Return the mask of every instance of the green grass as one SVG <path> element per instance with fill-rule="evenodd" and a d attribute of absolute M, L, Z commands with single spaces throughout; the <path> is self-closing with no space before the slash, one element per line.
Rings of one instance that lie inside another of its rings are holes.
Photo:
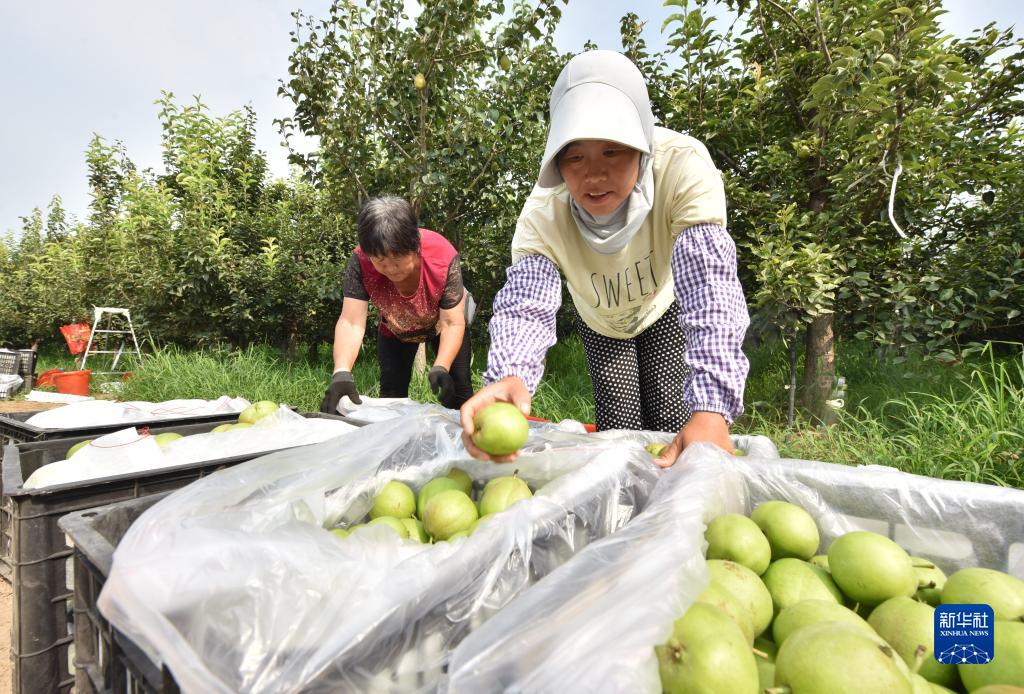
<path fill-rule="evenodd" d="M 1024 346 L 996 345 L 958 365 L 946 366 L 914 356 L 900 362 L 880 361 L 868 344 L 840 342 L 837 348 L 838 371 L 847 381 L 845 405 L 835 426 L 820 429 L 799 418 L 793 430 L 785 427 L 788 373 L 787 353 L 780 345 L 768 345 L 750 353 L 751 369 L 746 392 L 747 412 L 734 426 L 734 432 L 769 435 L 785 457 L 851 464 L 879 464 L 936 477 L 1024 487 Z M 124 386 L 120 399 L 158 401 L 177 398 L 214 398 L 224 394 L 286 402 L 304 411 L 316 411 L 331 374 L 330 349 L 325 345 L 314 360 L 300 359 L 289 365 L 277 350 L 259 346 L 242 351 L 162 349 L 147 357 L 144 365 Z M 575 335 L 549 350 L 543 381 L 533 400 L 534 415 L 554 420 L 569 418 L 591 423 L 594 416 L 592 388 L 581 343 Z M 379 373 L 373 349 L 364 349 L 353 372 L 362 393 L 376 396 Z M 74 368 L 74 361 L 64 352 L 42 354 L 37 369 Z M 435 402 L 424 375 L 415 374 L 409 395 L 418 401 Z M 480 345 L 474 350 L 473 375 L 475 388 L 481 387 L 487 347 Z"/>
<path fill-rule="evenodd" d="M 1024 354 L 1020 345 L 1011 348 L 1010 353 L 997 356 L 991 344 L 982 355 L 957 366 L 945 366 L 918 358 L 899 363 L 878 363 L 869 350 L 853 345 L 838 352 L 848 380 L 846 405 L 834 427 L 820 428 L 799 420 L 792 431 L 784 426 L 785 391 L 769 387 L 774 382 L 759 371 L 751 378 L 751 402 L 755 404 L 738 423 L 737 430 L 768 435 L 775 442 L 784 457 L 822 460 L 836 463 L 889 465 L 915 474 L 1024 488 Z"/>

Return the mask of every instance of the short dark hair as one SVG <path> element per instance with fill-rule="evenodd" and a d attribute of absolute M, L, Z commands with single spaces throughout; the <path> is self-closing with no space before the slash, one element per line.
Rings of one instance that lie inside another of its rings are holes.
<path fill-rule="evenodd" d="M 403 255 L 420 252 L 420 239 L 418 221 L 412 205 L 405 199 L 393 195 L 369 199 L 363 206 L 358 217 L 358 237 L 361 250 L 367 255 L 376 257 L 392 255 Z"/>

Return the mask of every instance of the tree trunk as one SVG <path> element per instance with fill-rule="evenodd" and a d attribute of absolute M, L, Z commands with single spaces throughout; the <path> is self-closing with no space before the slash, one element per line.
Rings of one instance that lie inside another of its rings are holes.
<path fill-rule="evenodd" d="M 804 406 L 814 418 L 823 424 L 832 424 L 835 420 L 835 411 L 828 403 L 835 385 L 835 355 L 833 329 L 834 314 L 824 314 L 815 318 L 806 330 L 805 355 L 805 362 L 802 381 L 802 398 Z"/>

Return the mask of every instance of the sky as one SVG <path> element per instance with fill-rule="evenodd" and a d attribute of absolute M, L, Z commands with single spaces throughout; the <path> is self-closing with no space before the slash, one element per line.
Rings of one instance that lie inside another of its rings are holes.
<path fill-rule="evenodd" d="M 223 115 L 249 104 L 258 117 L 257 146 L 267 154 L 272 175 L 287 176 L 288 164 L 274 120 L 291 114 L 290 102 L 277 96 L 278 81 L 286 77 L 294 8 L 316 16 L 325 16 L 331 0 L 145 0 L 0 0 L 0 233 L 21 228 L 21 218 L 37 207 L 45 209 L 53 195 L 59 195 L 68 213 L 84 218 L 89 201 L 84 152 L 94 134 L 124 143 L 130 159 L 141 168 L 161 168 L 160 125 L 155 101 L 163 91 L 173 92 L 180 104 L 199 94 L 215 115 Z M 664 8 L 661 0 L 570 0 L 554 39 L 562 51 L 579 51 L 589 38 L 602 48 L 619 49 L 619 17 L 634 11 L 647 23 L 643 36 L 651 49 L 665 47 L 660 25 L 676 8 Z M 961 36 L 994 20 L 1001 27 L 1014 25 L 1024 30 L 1024 3 L 1020 0 L 946 0 L 945 30 Z"/>

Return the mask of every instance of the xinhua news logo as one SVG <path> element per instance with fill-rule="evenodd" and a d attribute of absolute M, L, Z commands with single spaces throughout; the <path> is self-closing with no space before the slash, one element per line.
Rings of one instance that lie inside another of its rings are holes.
<path fill-rule="evenodd" d="M 951 604 L 937 606 L 934 615 L 934 657 L 941 664 L 987 664 L 993 659 L 994 645 L 994 613 L 991 606 L 984 604 Z"/>

